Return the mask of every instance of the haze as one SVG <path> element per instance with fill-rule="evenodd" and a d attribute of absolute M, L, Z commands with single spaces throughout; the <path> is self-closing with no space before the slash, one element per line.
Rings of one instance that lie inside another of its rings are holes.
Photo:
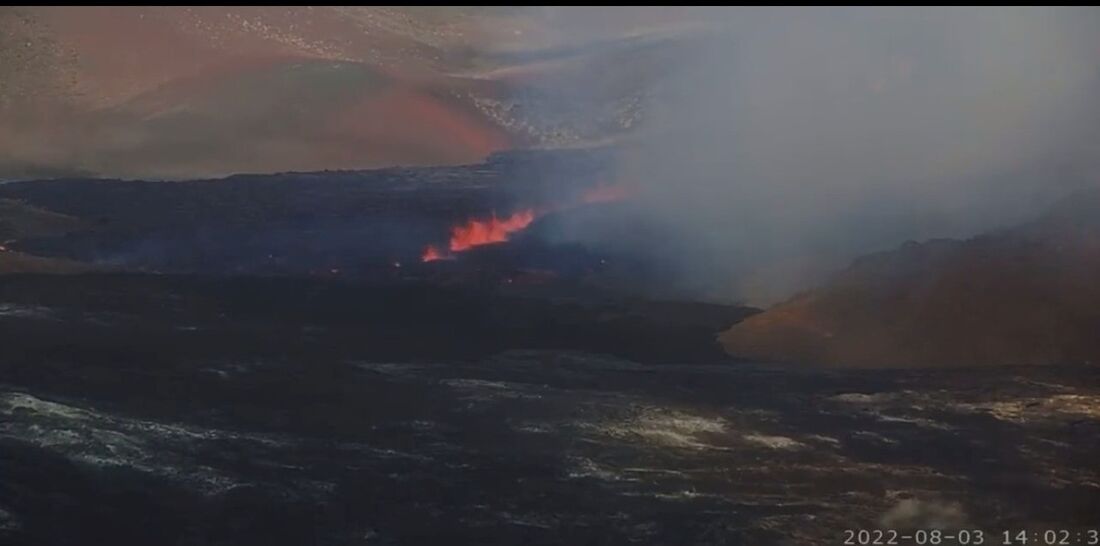
<path fill-rule="evenodd" d="M 653 94 L 641 134 L 621 152 L 620 177 L 641 188 L 642 213 L 681 235 L 664 256 L 681 265 L 682 280 L 714 297 L 744 298 L 766 304 L 791 294 L 862 253 L 890 248 L 907 239 L 968 236 L 1030 217 L 1070 190 L 1098 183 L 1098 97 L 1100 34 L 1096 10 L 1052 9 L 935 9 L 931 8 L 779 9 L 742 8 L 688 12 L 711 25 L 709 32 L 682 56 Z"/>
<path fill-rule="evenodd" d="M 0 176 L 11 179 L 79 175 L 182 179 L 235 173 L 473 163 L 498 150 L 533 147 L 616 146 L 618 183 L 635 189 L 629 223 L 650 225 L 662 238 L 624 236 L 623 216 L 564 228 L 561 238 L 640 248 L 673 269 L 678 286 L 698 297 L 767 304 L 807 287 L 860 254 L 914 239 L 971 235 L 1026 219 L 1072 189 L 1098 184 L 1100 18 L 1086 8 L 514 8 L 130 8 L 4 8 L 5 85 L 0 90 Z M 141 49 L 125 45 L 140 37 Z"/>

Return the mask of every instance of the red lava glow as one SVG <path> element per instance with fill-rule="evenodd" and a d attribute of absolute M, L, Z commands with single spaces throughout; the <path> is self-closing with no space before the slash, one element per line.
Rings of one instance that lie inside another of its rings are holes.
<path fill-rule="evenodd" d="M 451 236 L 448 248 L 450 252 L 445 252 L 433 244 L 425 248 L 421 256 L 421 262 L 429 262 L 446 259 L 454 259 L 453 253 L 461 252 L 477 246 L 507 241 L 511 234 L 524 229 L 534 221 L 536 214 L 534 209 L 525 209 L 512 214 L 506 218 L 498 218 L 495 214 L 484 220 L 472 219 L 451 228 Z"/>
<path fill-rule="evenodd" d="M 425 262 L 430 262 L 449 258 L 449 257 L 440 252 L 434 245 L 430 245 L 425 248 L 420 261 Z"/>
<path fill-rule="evenodd" d="M 525 209 L 503 219 L 497 218 L 495 214 L 489 220 L 470 220 L 465 224 L 452 227 L 452 234 L 449 247 L 452 252 L 460 252 L 476 246 L 507 241 L 510 234 L 525 229 L 535 218 L 535 211 L 531 209 Z"/>
<path fill-rule="evenodd" d="M 582 193 L 578 202 L 539 209 L 529 208 L 518 211 L 505 218 L 498 218 L 494 213 L 489 219 L 472 219 L 451 228 L 451 235 L 447 252 L 435 245 L 426 246 L 421 256 L 422 263 L 455 258 L 455 254 L 477 246 L 508 241 L 511 234 L 521 231 L 529 226 L 537 217 L 552 211 L 572 208 L 580 204 L 587 204 L 617 201 L 628 198 L 632 192 L 624 185 L 599 185 L 588 189 Z"/>

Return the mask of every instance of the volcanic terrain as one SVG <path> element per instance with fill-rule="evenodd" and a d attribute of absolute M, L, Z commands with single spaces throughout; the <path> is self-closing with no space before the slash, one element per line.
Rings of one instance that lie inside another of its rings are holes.
<path fill-rule="evenodd" d="M 988 539 L 1003 528 L 1085 528 L 1100 511 L 1100 475 L 1094 462 L 1100 436 L 1100 374 L 1095 366 L 1048 366 L 845 372 L 763 364 L 727 355 L 717 336 L 777 312 L 691 300 L 673 290 L 659 264 L 613 247 L 575 245 L 548 236 L 575 216 L 628 219 L 629 189 L 609 184 L 611 164 L 601 150 L 502 153 L 469 166 L 265 175 L 178 183 L 73 179 L 0 184 L 6 263 L 35 262 L 0 281 L 0 542 L 17 545 L 92 543 L 127 544 L 840 544 L 847 528 L 984 529 Z M 446 257 L 424 260 L 430 246 Z"/>

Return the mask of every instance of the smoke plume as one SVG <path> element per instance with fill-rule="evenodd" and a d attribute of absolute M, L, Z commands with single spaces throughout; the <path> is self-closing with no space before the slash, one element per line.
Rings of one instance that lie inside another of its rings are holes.
<path fill-rule="evenodd" d="M 662 65 L 661 77 L 647 79 L 640 129 L 618 147 L 618 183 L 638 188 L 634 212 L 675 241 L 650 250 L 676 266 L 679 280 L 705 297 L 767 303 L 789 296 L 863 253 L 890 248 L 909 239 L 969 236 L 1028 218 L 1068 191 L 1100 182 L 1100 92 L 1100 10 L 1085 8 L 722 8 L 637 11 L 559 8 L 538 12 L 571 39 L 600 15 L 621 21 L 622 35 L 642 36 L 658 21 L 679 30 L 662 35 L 675 49 L 675 61 Z M 541 83 L 569 88 L 570 96 L 605 84 L 612 74 L 575 72 Z M 570 233 L 580 239 L 597 235 Z"/>

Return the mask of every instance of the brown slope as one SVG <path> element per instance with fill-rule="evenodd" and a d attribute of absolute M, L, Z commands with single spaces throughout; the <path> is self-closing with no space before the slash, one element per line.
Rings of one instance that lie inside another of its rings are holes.
<path fill-rule="evenodd" d="M 465 62 L 460 58 L 440 54 L 458 40 L 478 41 L 471 16 L 432 18 L 394 8 L 333 8 L 38 7 L 0 10 L 0 35 L 5 36 L 0 91 L 0 143 L 7 152 L 0 177 L 32 176 L 47 166 L 58 171 L 84 171 L 125 176 L 186 177 L 245 171 L 301 170 L 476 161 L 486 154 L 485 141 L 492 142 L 489 153 L 510 144 L 508 136 L 466 102 L 451 100 L 448 70 Z M 473 144 L 420 119 L 419 110 L 388 104 L 385 90 L 445 97 L 431 106 L 449 111 L 440 117 L 465 124 L 462 133 L 475 136 Z M 393 124 L 359 123 L 349 132 L 347 110 L 357 110 L 383 96 L 378 105 L 417 142 L 425 143 L 394 154 L 385 137 Z"/>
<path fill-rule="evenodd" d="M 41 257 L 18 252 L 9 248 L 9 242 L 24 238 L 57 236 L 76 231 L 86 227 L 84 222 L 74 217 L 31 206 L 21 202 L 9 199 L 0 199 L 0 274 L 19 273 L 78 273 L 96 270 L 95 266 L 72 260 Z"/>
<path fill-rule="evenodd" d="M 51 173 L 81 173 L 140 178 L 190 178 L 237 173 L 476 162 L 495 150 L 533 144 L 566 144 L 599 139 L 605 127 L 616 130 L 614 120 L 647 84 L 639 74 L 661 72 L 641 68 L 611 88 L 590 77 L 553 77 L 548 81 L 517 81 L 496 69 L 534 64 L 534 75 L 562 71 L 561 66 L 537 60 L 560 57 L 599 78 L 618 78 L 613 70 L 591 70 L 599 64 L 570 52 L 581 44 L 599 57 L 606 49 L 612 66 L 623 66 L 616 37 L 660 30 L 658 22 L 628 19 L 562 34 L 559 21 L 539 19 L 539 10 L 496 8 L 221 7 L 122 7 L 0 7 L 0 149 L 0 178 L 29 178 Z M 540 87 L 577 89 L 576 95 L 542 98 Z M 632 57 L 641 64 L 668 61 L 634 47 Z M 596 95 L 596 110 L 575 108 L 578 99 Z M 601 120 L 595 129 L 573 130 L 571 124 L 592 125 L 592 119 Z"/>
<path fill-rule="evenodd" d="M 828 284 L 735 325 L 719 337 L 728 352 L 741 357 L 839 367 L 928 367 L 1014 365 L 1094 364 L 1100 361 L 1100 231 L 1100 191 L 1075 196 L 1032 224 L 964 241 L 945 240 L 906 244 L 898 250 L 862 258 Z"/>

